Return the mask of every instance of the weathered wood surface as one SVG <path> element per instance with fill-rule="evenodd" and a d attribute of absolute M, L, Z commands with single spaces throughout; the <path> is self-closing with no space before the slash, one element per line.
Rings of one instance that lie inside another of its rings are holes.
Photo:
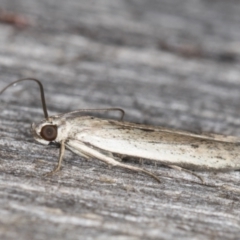
<path fill-rule="evenodd" d="M 48 106 L 52 114 L 82 108 L 120 107 L 126 110 L 126 120 L 148 124 L 164 126 L 194 131 L 205 131 L 240 136 L 240 40 L 240 2 L 231 0 L 206 1 L 170 0 L 123 1 L 35 0 L 0 0 L 0 8 L 26 17 L 29 22 L 25 27 L 16 26 L 16 21 L 0 21 L 0 69 L 1 75 L 0 88 L 14 80 L 24 77 L 33 77 L 41 79 L 45 87 Z M 56 164 L 58 153 L 57 149 L 42 146 L 33 141 L 29 127 L 32 121 L 36 122 L 43 118 L 37 87 L 32 83 L 24 83 L 10 89 L 1 96 L 0 121 L 0 239 L 192 239 L 238 239 L 240 230 L 240 175 L 239 171 L 223 173 L 199 173 L 207 182 L 218 187 L 203 186 L 193 177 L 187 174 L 152 164 L 146 164 L 145 168 L 153 171 L 162 178 L 162 185 L 146 176 L 119 169 L 111 169 L 96 160 L 87 161 L 67 151 L 62 171 L 52 177 L 44 178 L 43 174 L 51 170 Z M 139 165 L 137 161 L 129 161 L 129 164 Z"/>

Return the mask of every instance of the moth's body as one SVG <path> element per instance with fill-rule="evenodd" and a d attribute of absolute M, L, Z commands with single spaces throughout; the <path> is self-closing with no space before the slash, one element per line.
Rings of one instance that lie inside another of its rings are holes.
<path fill-rule="evenodd" d="M 240 139 L 235 137 L 210 134 L 198 134 L 170 129 L 141 125 L 127 122 L 96 118 L 89 116 L 75 116 L 76 113 L 90 112 L 95 111 L 116 111 L 121 112 L 123 118 L 124 114 L 123 110 L 118 108 L 102 109 L 88 109 L 78 110 L 49 118 L 45 100 L 43 86 L 39 80 L 32 78 L 25 78 L 12 82 L 0 91 L 0 94 L 14 84 L 24 81 L 35 81 L 39 86 L 45 120 L 36 125 L 32 124 L 33 135 L 36 140 L 43 144 L 56 143 L 60 143 L 60 153 L 57 168 L 52 173 L 60 170 L 61 164 L 66 147 L 77 154 L 87 158 L 94 157 L 110 165 L 124 168 L 145 173 L 160 181 L 158 177 L 152 173 L 142 168 L 126 164 L 119 162 L 119 158 L 127 156 L 136 158 L 153 160 L 166 165 L 170 167 L 189 172 L 187 169 L 213 170 L 217 171 L 234 170 L 240 169 L 240 161 L 239 157 L 240 147 Z M 199 178 L 203 181 L 201 177 L 192 173 Z"/>
<path fill-rule="evenodd" d="M 114 155 L 127 156 L 152 160 L 157 161 L 166 165 L 173 165 L 188 169 L 213 170 L 222 171 L 240 169 L 240 159 L 239 155 L 240 149 L 240 143 L 238 138 L 220 135 L 193 134 L 193 133 L 163 128 L 154 127 L 126 122 L 97 118 L 89 116 L 73 117 L 65 117 L 63 115 L 52 117 L 33 127 L 35 140 L 47 145 L 50 142 L 43 139 L 40 133 L 44 125 L 57 125 L 57 138 L 53 141 L 59 143 L 64 142 L 67 148 L 79 155 L 98 158 L 103 161 L 106 162 L 103 158 L 114 158 Z M 96 156 L 95 152 L 99 152 L 100 156 Z"/>

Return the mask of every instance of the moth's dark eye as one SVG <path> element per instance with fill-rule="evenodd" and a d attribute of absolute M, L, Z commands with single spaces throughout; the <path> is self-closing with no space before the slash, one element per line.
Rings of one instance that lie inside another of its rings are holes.
<path fill-rule="evenodd" d="M 52 141 L 56 139 L 57 135 L 57 126 L 55 125 L 45 125 L 41 130 L 40 134 L 42 138 L 48 141 Z"/>

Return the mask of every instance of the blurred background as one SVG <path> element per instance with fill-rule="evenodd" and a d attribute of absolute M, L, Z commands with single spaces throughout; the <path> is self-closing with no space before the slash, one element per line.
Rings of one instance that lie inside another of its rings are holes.
<path fill-rule="evenodd" d="M 228 1 L 224 0 L 211 1 L 199 0 L 151 0 L 123 0 L 118 1 L 106 0 L 71 0 L 67 1 L 59 0 L 0 0 L 0 57 L 1 87 L 7 83 L 22 77 L 32 77 L 39 78 L 45 86 L 48 104 L 50 109 L 56 112 L 64 112 L 74 109 L 94 107 L 123 107 L 127 112 L 127 120 L 138 122 L 155 124 L 186 129 L 194 129 L 226 133 L 235 133 L 234 127 L 239 123 L 239 110 L 240 70 L 239 66 L 240 56 L 240 3 L 232 0 Z M 30 105 L 37 100 L 25 92 L 21 99 L 27 98 Z M 38 101 L 34 107 L 39 106 Z"/>
<path fill-rule="evenodd" d="M 33 77 L 42 81 L 50 114 L 62 113 L 83 108 L 95 108 L 122 107 L 126 112 L 125 120 L 198 132 L 205 131 L 240 136 L 240 1 L 231 0 L 69 0 L 0 0 L 0 90 L 7 84 L 20 78 Z M 9 89 L 0 97 L 0 239 L 39 240 L 52 239 L 112 239 L 116 240 L 131 239 L 238 239 L 240 226 L 239 172 L 215 173 L 204 172 L 199 174 L 209 183 L 228 186 L 228 188 L 202 186 L 193 176 L 171 169 L 149 164 L 143 166 L 152 171 L 163 179 L 161 184 L 156 183 L 147 177 L 120 169 L 110 169 L 95 159 L 88 162 L 66 150 L 62 171 L 52 177 L 42 178 L 43 173 L 51 171 L 57 162 L 58 150 L 41 145 L 35 142 L 29 129 L 30 123 L 40 121 L 43 117 L 38 88 L 34 83 L 28 82 Z M 138 164 L 138 159 L 134 160 L 129 164 Z"/>

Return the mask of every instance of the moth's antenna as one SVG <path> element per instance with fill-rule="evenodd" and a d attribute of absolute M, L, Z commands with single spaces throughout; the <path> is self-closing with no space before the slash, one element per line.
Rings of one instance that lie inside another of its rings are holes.
<path fill-rule="evenodd" d="M 101 109 L 81 109 L 77 110 L 62 114 L 57 115 L 60 116 L 64 115 L 66 118 L 66 116 L 70 116 L 74 114 L 85 112 L 103 112 L 116 111 L 121 112 L 121 116 L 120 120 L 122 121 L 124 117 L 125 113 L 125 111 L 123 109 L 119 108 L 105 108 Z"/>
<path fill-rule="evenodd" d="M 11 83 L 1 90 L 0 93 L 1 94 L 8 88 L 13 85 L 19 82 L 28 80 L 31 81 L 35 81 L 39 86 L 41 98 L 43 111 L 44 113 L 45 118 L 47 119 L 48 117 L 48 115 L 46 103 L 45 99 L 44 90 L 42 83 L 38 80 L 34 78 L 23 78 L 25 79 L 20 79 Z"/>

